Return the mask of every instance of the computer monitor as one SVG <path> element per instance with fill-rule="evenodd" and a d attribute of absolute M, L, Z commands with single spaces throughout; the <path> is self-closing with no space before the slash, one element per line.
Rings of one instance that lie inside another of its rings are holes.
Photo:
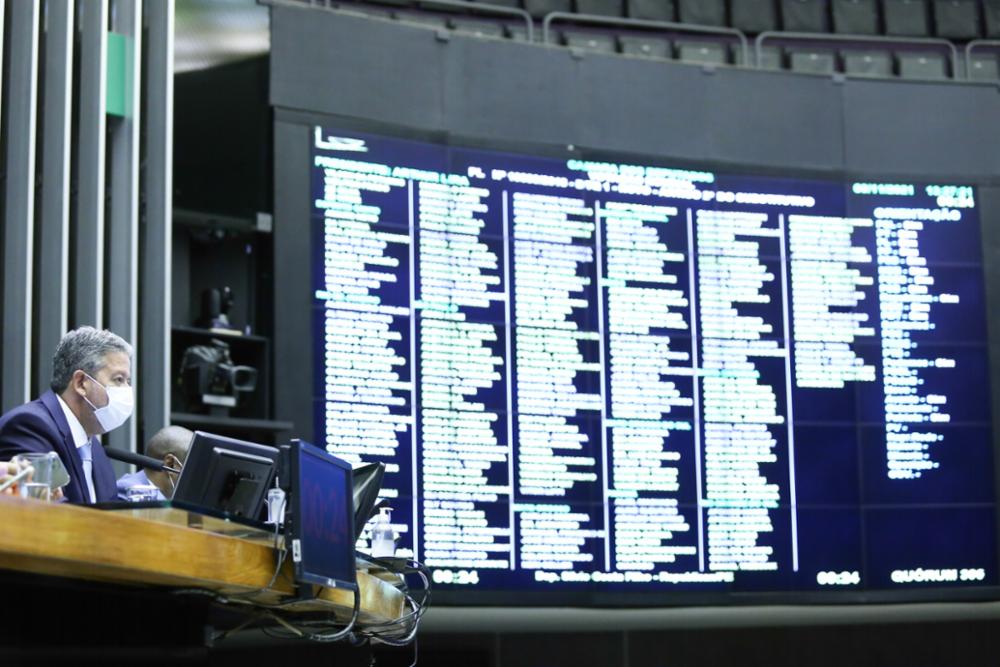
<path fill-rule="evenodd" d="M 379 462 L 364 465 L 354 469 L 352 474 L 353 482 L 354 530 L 355 540 L 359 539 L 364 528 L 375 512 L 385 470 L 385 463 Z"/>
<path fill-rule="evenodd" d="M 273 480 L 277 464 L 278 452 L 277 448 L 197 431 L 193 436 L 189 452 L 176 486 L 172 500 L 174 504 L 226 516 L 257 520 L 260 516 L 266 494 Z"/>
<path fill-rule="evenodd" d="M 298 440 L 291 440 L 289 453 L 290 479 L 289 511 L 286 517 L 286 539 L 290 540 L 296 580 L 300 583 L 357 590 L 356 578 L 352 472 L 350 464 L 308 443 Z"/>

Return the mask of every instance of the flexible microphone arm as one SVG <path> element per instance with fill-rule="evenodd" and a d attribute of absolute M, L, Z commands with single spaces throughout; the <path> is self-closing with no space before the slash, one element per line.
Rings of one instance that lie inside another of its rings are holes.
<path fill-rule="evenodd" d="M 123 462 L 132 464 L 143 468 L 147 468 L 159 471 L 164 471 L 176 474 L 180 474 L 180 470 L 167 466 L 161 461 L 151 457 L 123 450 L 106 447 L 103 449 L 108 457 Z"/>

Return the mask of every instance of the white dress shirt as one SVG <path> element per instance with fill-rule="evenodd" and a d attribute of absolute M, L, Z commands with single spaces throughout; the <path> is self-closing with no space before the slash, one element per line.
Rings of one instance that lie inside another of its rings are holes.
<path fill-rule="evenodd" d="M 96 502 L 96 494 L 93 481 L 92 466 L 91 440 L 87 435 L 83 426 L 62 397 L 56 395 L 70 428 L 74 444 L 77 448 L 83 462 L 84 471 L 91 502 Z"/>

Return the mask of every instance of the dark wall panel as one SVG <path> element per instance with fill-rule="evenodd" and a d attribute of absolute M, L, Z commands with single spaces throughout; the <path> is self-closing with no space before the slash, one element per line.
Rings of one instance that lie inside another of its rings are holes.
<path fill-rule="evenodd" d="M 502 635 L 497 650 L 497 662 L 500 667 L 516 666 L 521 667 L 589 666 L 614 667 L 625 667 L 625 636 L 621 633 L 600 633 L 578 634 L 567 637 L 552 636 L 543 633 Z"/>
<path fill-rule="evenodd" d="M 275 275 L 274 379 L 274 407 L 276 419 L 294 421 L 295 429 L 291 436 L 311 440 L 313 436 L 311 371 L 313 362 L 311 328 L 310 263 L 302 259 L 310 257 L 310 208 L 309 177 L 310 133 L 308 127 L 277 122 L 275 126 L 275 164 L 285 165 L 275 173 L 275 217 L 278 222 L 274 239 Z"/>
<path fill-rule="evenodd" d="M 961 623 L 917 623 L 893 625 L 870 625 L 696 630 L 685 632 L 645 632 L 629 634 L 629 667 L 709 667 L 717 665 L 739 665 L 743 667 L 840 667 L 847 664 L 856 667 L 937 667 L 943 665 L 962 665 L 966 667 L 984 667 L 995 664 L 998 645 L 996 621 L 976 621 Z"/>
<path fill-rule="evenodd" d="M 444 56 L 449 43 L 438 41 L 433 30 L 312 10 L 274 7 L 272 11 L 272 42 L 271 99 L 273 104 L 290 108 L 340 114 L 387 122 L 434 128 L 441 127 L 443 118 L 441 90 Z"/>
<path fill-rule="evenodd" d="M 989 86 L 851 80 L 844 86 L 843 107 L 846 160 L 849 169 L 861 171 L 883 171 L 902 175 L 944 175 L 965 176 L 971 180 L 1000 175 L 1000 133 L 996 130 L 1000 113 L 1000 88 Z"/>
<path fill-rule="evenodd" d="M 709 126 L 704 121 L 710 102 L 708 96 L 712 78 L 699 67 L 672 67 L 656 62 L 637 61 L 614 56 L 584 58 L 580 61 L 577 85 L 587 92 L 587 97 L 577 111 L 581 133 L 571 143 L 592 148 L 640 153 L 679 156 L 683 159 L 703 160 Z"/>
<path fill-rule="evenodd" d="M 445 125 L 436 129 L 492 141 L 560 145 L 572 144 L 594 149 L 667 154 L 693 160 L 704 160 L 705 136 L 704 114 L 711 78 L 697 67 L 664 67 L 664 63 L 593 54 L 574 55 L 568 50 L 453 36 L 446 61 L 447 78 L 443 83 Z M 437 84 L 433 80 L 425 80 L 428 87 Z"/>
<path fill-rule="evenodd" d="M 597 150 L 641 153 L 679 161 L 728 163 L 767 168 L 888 173 L 915 177 L 933 175 L 965 176 L 979 180 L 1000 175 L 1000 132 L 987 131 L 1000 115 L 1000 88 L 988 86 L 925 82 L 873 81 L 732 68 L 709 68 L 593 54 L 573 55 L 568 49 L 451 35 L 444 38 L 433 30 L 316 10 L 274 7 L 272 21 L 271 103 L 275 106 L 492 141 L 575 146 Z"/>
<path fill-rule="evenodd" d="M 449 95 L 444 111 L 444 123 L 436 129 L 449 129 L 455 133 L 497 140 L 516 140 L 556 144 L 570 143 L 579 133 L 578 121 L 582 119 L 575 111 L 588 103 L 588 93 L 577 86 L 564 86 L 553 82 L 576 81 L 580 62 L 570 58 L 567 53 L 552 54 L 539 47 L 529 47 L 519 43 L 479 40 L 455 36 L 447 46 L 446 80 L 437 82 L 425 79 L 425 85 L 462 93 Z M 519 76 L 511 77 L 509 72 L 518 72 Z M 496 81 L 505 81 L 504 85 L 498 86 Z M 539 50 L 546 56 L 539 59 Z"/>
<path fill-rule="evenodd" d="M 704 116 L 697 120 L 706 127 L 706 157 L 748 165 L 781 168 L 838 169 L 842 166 L 844 137 L 841 124 L 840 101 L 842 87 L 831 78 L 769 71 L 748 71 L 732 69 L 720 69 L 711 78 L 713 83 Z"/>

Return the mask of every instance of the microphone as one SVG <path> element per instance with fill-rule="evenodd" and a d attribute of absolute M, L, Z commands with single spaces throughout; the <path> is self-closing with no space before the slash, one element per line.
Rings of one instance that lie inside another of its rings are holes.
<path fill-rule="evenodd" d="M 151 457 L 123 450 L 107 447 L 103 448 L 108 457 L 123 462 L 136 465 L 143 468 L 149 468 L 158 471 L 164 471 L 172 473 L 179 474 L 180 470 L 167 466 L 161 461 Z"/>

